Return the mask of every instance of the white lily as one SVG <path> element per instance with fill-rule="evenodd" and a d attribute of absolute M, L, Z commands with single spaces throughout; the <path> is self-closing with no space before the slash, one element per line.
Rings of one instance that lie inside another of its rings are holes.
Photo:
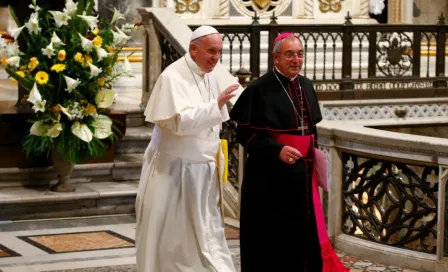
<path fill-rule="evenodd" d="M 37 35 L 41 30 L 41 29 L 39 26 L 38 17 L 37 13 L 33 13 L 28 21 L 25 25 L 30 33 L 33 33 Z"/>
<path fill-rule="evenodd" d="M 123 24 L 121 28 L 122 32 L 126 33 L 127 34 L 131 33 L 131 32 L 136 30 L 140 28 L 134 25 L 135 24 L 125 23 L 127 24 Z"/>
<path fill-rule="evenodd" d="M 113 35 L 113 42 L 114 46 L 121 45 L 125 44 L 131 37 L 126 35 L 126 34 L 121 31 L 117 26 L 116 28 L 117 32 L 112 31 Z"/>
<path fill-rule="evenodd" d="M 57 27 L 60 27 L 64 25 L 68 25 L 69 24 L 68 21 L 70 18 L 67 14 L 59 11 L 48 11 L 52 14 L 55 21 Z"/>
<path fill-rule="evenodd" d="M 90 68 L 90 78 L 97 76 L 102 72 L 102 69 L 97 67 L 89 62 L 88 63 L 88 64 Z"/>
<path fill-rule="evenodd" d="M 37 87 L 37 83 L 34 83 L 34 85 L 32 89 L 29 94 L 27 101 L 34 104 L 37 101 L 41 101 L 42 99 L 41 95 Z"/>
<path fill-rule="evenodd" d="M 51 40 L 51 44 L 52 43 L 56 46 L 60 45 L 64 46 L 65 45 L 62 41 L 57 35 L 55 32 L 53 32 Z"/>
<path fill-rule="evenodd" d="M 111 106 L 113 104 L 115 96 L 114 92 L 111 90 L 102 90 L 96 95 L 95 99 L 96 105 L 97 103 L 97 108 L 107 108 Z"/>
<path fill-rule="evenodd" d="M 41 121 L 38 121 L 34 122 L 30 130 L 30 134 L 32 135 L 39 136 L 44 136 L 47 134 L 49 127 L 50 126 L 46 125 Z"/>
<path fill-rule="evenodd" d="M 35 112 L 36 114 L 38 111 L 45 112 L 45 110 L 46 100 L 42 100 L 44 101 L 36 101 L 33 106 L 32 108 Z"/>
<path fill-rule="evenodd" d="M 124 61 L 123 72 L 129 75 L 132 75 L 132 67 L 126 55 L 124 58 Z"/>
<path fill-rule="evenodd" d="M 86 52 L 90 52 L 94 47 L 93 41 L 91 41 L 88 39 L 84 37 L 79 33 L 78 34 L 81 39 L 82 47 Z"/>
<path fill-rule="evenodd" d="M 62 105 L 58 104 L 59 107 L 63 113 L 67 116 L 69 120 L 73 120 L 73 116 L 69 113 L 68 108 L 64 108 Z"/>
<path fill-rule="evenodd" d="M 2 48 L 6 47 L 7 44 L 5 39 L 1 37 L 0 38 L 0 48 Z"/>
<path fill-rule="evenodd" d="M 9 65 L 17 67 L 17 68 L 20 67 L 20 57 L 18 56 L 15 56 L 8 58 L 6 61 Z"/>
<path fill-rule="evenodd" d="M 50 60 L 51 58 L 51 57 L 55 55 L 55 49 L 53 47 L 53 42 L 49 42 L 51 43 L 45 48 L 40 50 L 42 50 L 42 54 L 47 56 Z"/>
<path fill-rule="evenodd" d="M 76 14 L 77 10 L 77 6 L 78 2 L 74 3 L 73 0 L 67 0 L 65 7 L 63 10 L 67 15 L 72 16 Z"/>
<path fill-rule="evenodd" d="M 46 136 L 53 138 L 55 138 L 59 136 L 61 131 L 63 130 L 62 125 L 63 124 L 57 123 L 50 127 L 49 126 L 48 132 L 47 130 Z"/>
<path fill-rule="evenodd" d="M 38 6 L 37 5 L 36 0 L 32 0 L 32 3 L 34 4 L 30 4 L 28 7 L 34 10 L 36 11 L 34 12 L 38 12 L 41 8 Z"/>
<path fill-rule="evenodd" d="M 71 129 L 72 133 L 79 138 L 87 143 L 91 141 L 93 137 L 93 134 L 87 126 L 88 125 L 82 124 L 78 123 L 80 122 L 76 122 L 72 125 Z"/>
<path fill-rule="evenodd" d="M 94 133 L 94 137 L 98 138 L 99 139 L 104 139 L 108 137 L 112 134 L 112 121 L 108 116 L 104 115 L 97 115 L 94 119 L 94 123 L 93 121 L 92 126 L 95 128 Z"/>
<path fill-rule="evenodd" d="M 92 16 L 81 15 L 77 15 L 77 17 L 81 18 L 88 24 L 91 29 L 92 30 L 96 28 L 98 23 L 98 18 L 99 16 L 96 17 Z"/>
<path fill-rule="evenodd" d="M 21 54 L 23 54 L 22 53 L 19 48 L 19 46 L 17 42 L 14 42 L 14 43 L 6 45 L 6 52 L 8 56 L 17 56 Z"/>
<path fill-rule="evenodd" d="M 25 27 L 26 26 L 22 26 L 22 27 L 10 30 L 7 32 L 15 39 L 13 40 L 17 40 L 17 39 L 22 31 Z"/>
<path fill-rule="evenodd" d="M 66 82 L 67 88 L 65 90 L 69 93 L 70 93 L 81 83 L 77 78 L 76 80 L 67 76 L 64 75 L 64 78 Z"/>
<path fill-rule="evenodd" d="M 97 53 L 98 59 L 98 61 L 101 61 L 103 58 L 108 57 L 109 53 L 104 49 L 100 47 L 95 47 Z"/>
<path fill-rule="evenodd" d="M 113 24 L 117 21 L 121 19 L 125 19 L 124 15 L 121 13 L 115 8 L 114 9 L 114 13 L 111 21 L 110 24 Z"/>

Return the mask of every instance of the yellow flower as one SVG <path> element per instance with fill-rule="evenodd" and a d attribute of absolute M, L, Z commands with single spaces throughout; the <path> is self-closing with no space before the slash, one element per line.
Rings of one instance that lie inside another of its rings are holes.
<path fill-rule="evenodd" d="M 115 50 L 114 49 L 112 46 L 108 46 L 108 52 L 111 53 Z"/>
<path fill-rule="evenodd" d="M 62 50 L 59 50 L 58 55 L 58 60 L 60 61 L 64 61 L 66 58 L 66 52 L 63 48 Z"/>
<path fill-rule="evenodd" d="M 36 57 L 32 57 L 30 60 L 29 64 L 28 62 L 28 68 L 31 70 L 29 71 L 33 71 L 39 64 L 39 62 Z"/>
<path fill-rule="evenodd" d="M 94 45 L 97 47 L 101 47 L 103 40 L 100 36 L 96 36 L 93 40 Z"/>
<path fill-rule="evenodd" d="M 25 73 L 22 71 L 16 71 L 16 74 L 22 77 L 22 78 L 25 77 Z M 14 78 L 10 78 L 13 80 L 11 81 L 17 82 Z"/>
<path fill-rule="evenodd" d="M 104 86 L 105 82 L 105 78 L 104 77 L 100 77 L 99 79 L 98 77 L 98 82 L 99 86 Z"/>
<path fill-rule="evenodd" d="M 35 78 L 37 82 L 41 85 L 43 85 L 47 83 L 49 78 L 49 76 L 46 72 L 42 71 L 38 71 L 40 72 L 36 73 Z"/>
<path fill-rule="evenodd" d="M 82 63 L 84 62 L 84 58 L 82 54 L 79 52 L 77 53 L 76 53 L 74 57 L 75 61 Z"/>
<path fill-rule="evenodd" d="M 89 63 L 92 63 L 93 61 L 91 57 L 87 55 L 85 55 L 85 61 Z"/>
<path fill-rule="evenodd" d="M 96 28 L 91 32 L 95 35 L 98 35 L 99 31 L 99 30 L 100 29 Z"/>
<path fill-rule="evenodd" d="M 51 110 L 52 112 L 59 113 L 61 112 L 61 109 L 59 105 L 56 105 L 52 107 Z"/>
<path fill-rule="evenodd" d="M 89 116 L 87 115 L 92 115 L 98 112 L 97 111 L 95 107 L 95 106 L 89 103 L 84 109 L 84 115 Z"/>
<path fill-rule="evenodd" d="M 91 65 L 93 61 L 91 57 L 87 55 L 85 55 L 84 58 L 83 66 L 85 67 L 89 67 L 88 63 L 91 63 Z"/>
<path fill-rule="evenodd" d="M 1 61 L 2 65 L 4 66 L 8 66 L 8 61 L 7 63 L 8 56 L 7 58 L 6 56 L 2 58 Z"/>
<path fill-rule="evenodd" d="M 52 66 L 51 69 L 52 71 L 56 71 L 58 73 L 65 70 L 66 66 L 65 64 L 56 64 Z"/>

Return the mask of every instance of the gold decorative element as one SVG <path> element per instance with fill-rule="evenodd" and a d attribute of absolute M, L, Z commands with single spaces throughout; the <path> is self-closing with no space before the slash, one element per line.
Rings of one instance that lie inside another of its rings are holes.
<path fill-rule="evenodd" d="M 264 9 L 266 7 L 270 5 L 272 0 L 253 0 L 253 1 L 260 9 Z"/>
<path fill-rule="evenodd" d="M 342 0 L 319 0 L 320 4 L 319 8 L 322 13 L 332 12 L 337 13 L 341 11 L 342 5 L 341 1 L 344 1 Z"/>
<path fill-rule="evenodd" d="M 195 13 L 199 12 L 200 8 L 200 3 L 198 3 L 202 0 L 175 0 L 176 4 L 175 6 L 176 12 L 177 13 L 181 14 L 186 12 Z"/>

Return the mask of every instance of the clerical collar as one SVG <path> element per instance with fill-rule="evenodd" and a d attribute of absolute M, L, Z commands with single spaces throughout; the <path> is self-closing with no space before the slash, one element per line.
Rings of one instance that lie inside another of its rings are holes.
<path fill-rule="evenodd" d="M 191 57 L 190 53 L 188 51 L 185 55 L 185 59 L 186 59 L 189 66 L 194 73 L 202 77 L 204 76 L 205 72 L 204 73 L 201 69 Z"/>
<path fill-rule="evenodd" d="M 291 82 L 295 80 L 298 76 L 297 74 L 296 76 L 292 78 L 288 77 L 281 72 L 280 71 L 275 65 L 274 68 L 275 66 L 275 71 L 277 72 L 282 76 L 288 79 L 290 79 Z"/>

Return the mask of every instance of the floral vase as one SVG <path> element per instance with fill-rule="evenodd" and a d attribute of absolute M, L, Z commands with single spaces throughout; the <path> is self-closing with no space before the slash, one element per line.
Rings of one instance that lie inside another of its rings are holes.
<path fill-rule="evenodd" d="M 76 190 L 75 186 L 70 183 L 70 178 L 74 165 L 74 163 L 66 159 L 63 154 L 58 151 L 57 147 L 54 146 L 51 151 L 51 156 L 54 170 L 55 170 L 58 176 L 58 183 L 52 186 L 50 190 L 57 192 L 72 192 Z"/>

